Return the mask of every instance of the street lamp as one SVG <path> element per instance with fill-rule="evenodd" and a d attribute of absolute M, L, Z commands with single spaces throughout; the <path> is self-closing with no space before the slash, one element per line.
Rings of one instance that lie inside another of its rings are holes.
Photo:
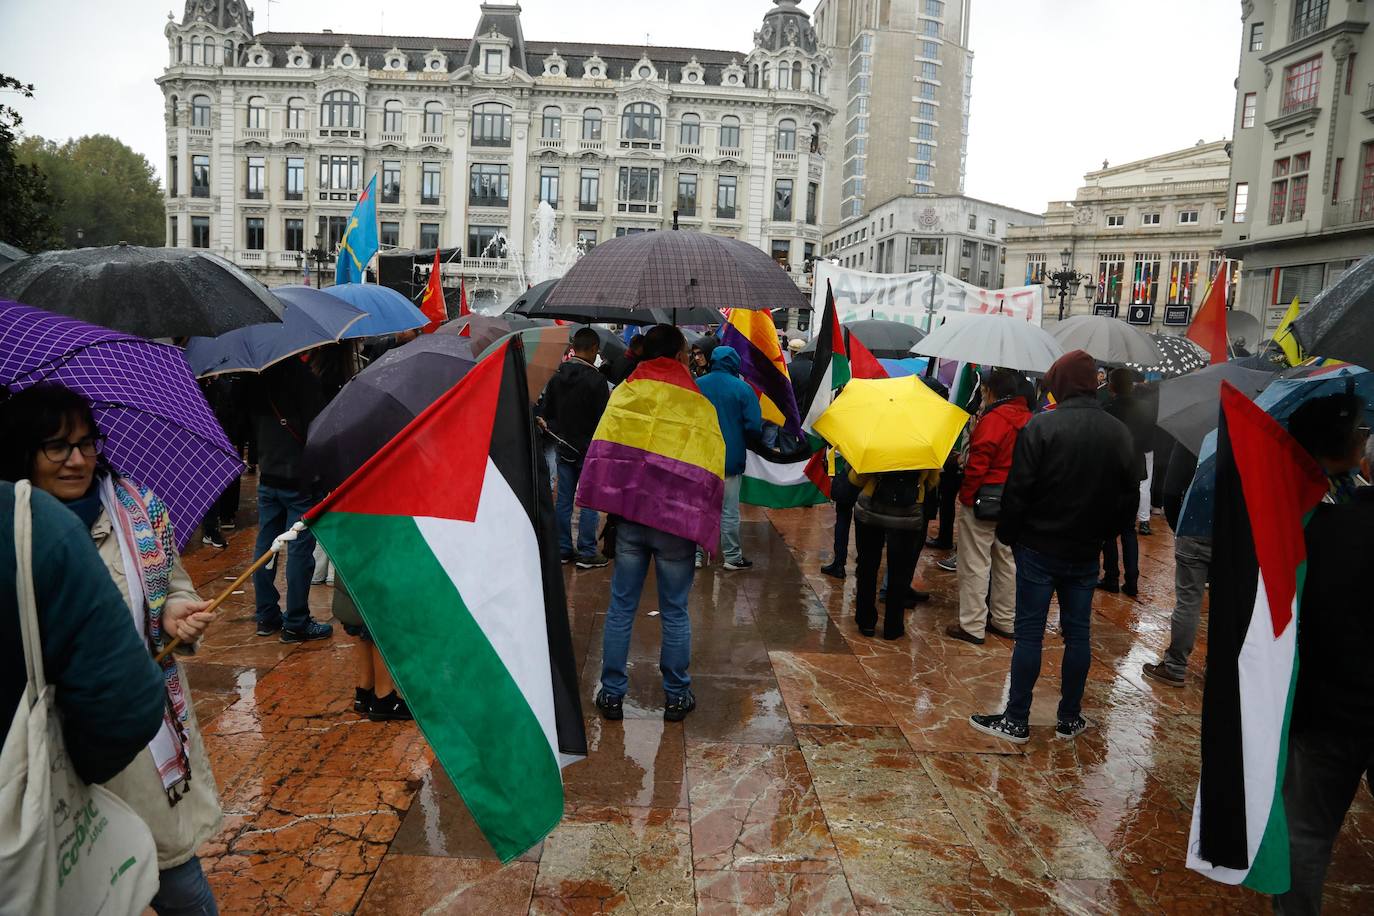
<path fill-rule="evenodd" d="M 1072 251 L 1066 247 L 1060 253 L 1061 267 L 1059 271 L 1047 274 L 1045 280 L 1048 286 L 1051 297 L 1057 296 L 1059 300 L 1058 320 L 1062 321 L 1065 316 L 1066 301 L 1070 300 L 1076 295 L 1078 287 L 1082 283 L 1085 298 L 1091 298 L 1093 287 L 1091 275 L 1071 268 Z"/>

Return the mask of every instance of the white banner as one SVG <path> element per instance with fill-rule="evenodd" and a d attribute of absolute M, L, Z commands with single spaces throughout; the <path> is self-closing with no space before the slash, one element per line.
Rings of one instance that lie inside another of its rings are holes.
<path fill-rule="evenodd" d="M 814 266 L 813 306 L 818 316 L 825 303 L 827 280 L 832 286 L 840 322 L 870 319 L 893 320 L 926 329 L 938 325 L 944 317 L 951 315 L 1005 313 L 1039 324 L 1042 316 L 1043 288 L 1038 285 L 988 290 L 961 281 L 949 274 L 924 271 L 905 274 L 877 274 L 842 267 L 819 259 Z"/>

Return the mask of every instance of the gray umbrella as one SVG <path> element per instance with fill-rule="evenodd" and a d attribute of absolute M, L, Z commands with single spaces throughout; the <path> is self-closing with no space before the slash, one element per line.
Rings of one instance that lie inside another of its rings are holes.
<path fill-rule="evenodd" d="M 843 325 L 845 330 L 856 337 L 876 358 L 904 359 L 910 354 L 912 347 L 926 337 L 926 333 L 912 325 L 897 321 L 873 319 L 848 322 Z M 817 346 L 818 338 L 813 337 L 800 352 L 813 352 Z"/>
<path fill-rule="evenodd" d="M 13 263 L 0 272 L 0 298 L 8 298 L 94 324 L 148 338 L 215 336 L 249 325 L 281 321 L 285 307 L 265 286 L 231 263 L 206 251 L 172 248 L 148 248 L 123 244 L 115 246 L 44 252 Z"/>
<path fill-rule="evenodd" d="M 1096 360 L 1103 363 L 1124 364 L 1158 365 L 1163 358 L 1158 348 L 1147 334 L 1119 319 L 1093 315 L 1079 315 L 1064 320 L 1047 329 L 1067 353 L 1079 349 L 1086 351 Z"/>
<path fill-rule="evenodd" d="M 1311 355 L 1343 360 L 1368 368 L 1374 368 L 1374 255 L 1365 258 L 1344 274 L 1335 284 L 1318 295 L 1307 310 L 1294 321 L 1293 328 L 1304 350 Z"/>
<path fill-rule="evenodd" d="M 1198 454 L 1206 434 L 1219 427 L 1220 389 L 1222 381 L 1230 382 L 1253 400 L 1275 377 L 1275 373 L 1228 362 L 1211 366 L 1160 383 L 1158 425 L 1194 454 Z"/>

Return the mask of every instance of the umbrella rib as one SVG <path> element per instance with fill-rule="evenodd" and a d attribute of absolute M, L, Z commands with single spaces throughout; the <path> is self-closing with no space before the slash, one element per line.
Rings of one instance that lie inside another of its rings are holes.
<path fill-rule="evenodd" d="M 128 336 L 114 339 L 102 339 L 83 344 L 65 352 L 59 356 L 47 360 L 29 369 L 24 370 L 16 376 L 15 381 L 27 377 L 44 370 L 51 370 L 35 380 L 32 384 L 39 384 L 73 358 L 81 353 L 99 346 L 117 343 L 136 343 L 141 346 L 146 345 L 158 347 L 164 347 L 169 346 L 137 337 Z M 13 383 L 7 383 L 7 387 Z"/>

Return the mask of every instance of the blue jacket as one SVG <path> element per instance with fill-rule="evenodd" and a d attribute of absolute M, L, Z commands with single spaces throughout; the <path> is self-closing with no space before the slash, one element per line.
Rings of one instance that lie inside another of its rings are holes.
<path fill-rule="evenodd" d="M 762 432 L 762 419 L 758 397 L 751 386 L 739 377 L 740 356 L 733 347 L 722 345 L 712 350 L 710 371 L 697 380 L 700 391 L 715 407 L 726 447 L 725 470 L 727 477 L 742 474 L 745 468 L 747 444 L 758 440 Z"/>

